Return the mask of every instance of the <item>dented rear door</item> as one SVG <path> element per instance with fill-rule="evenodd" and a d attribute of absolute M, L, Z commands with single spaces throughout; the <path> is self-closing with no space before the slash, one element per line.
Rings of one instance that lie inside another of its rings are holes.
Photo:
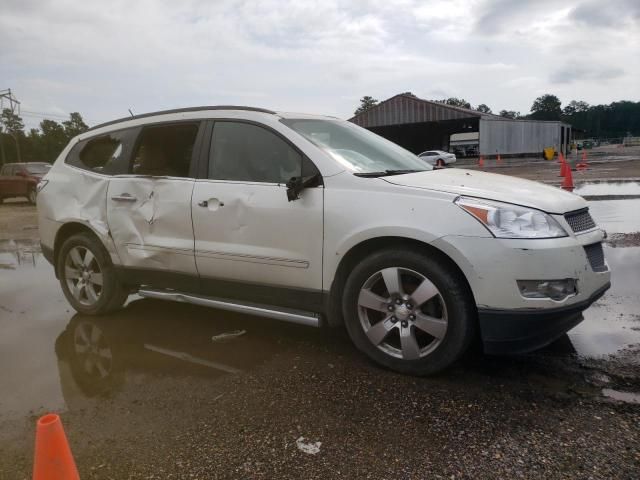
<path fill-rule="evenodd" d="M 123 265 L 135 279 L 136 283 L 169 287 L 186 290 L 194 290 L 198 284 L 194 253 L 194 239 L 190 208 L 194 185 L 193 170 L 191 166 L 186 167 L 180 159 L 182 171 L 164 166 L 165 160 L 158 162 L 157 157 L 163 157 L 168 162 L 176 162 L 176 158 L 185 155 L 186 150 L 161 144 L 153 148 L 148 148 L 147 138 L 151 129 L 156 129 L 156 142 L 167 141 L 173 131 L 169 124 L 150 127 L 141 131 L 128 174 L 115 176 L 110 180 L 107 196 L 107 207 L 109 227 Z M 189 149 L 192 164 L 198 153 L 200 138 L 195 138 Z M 200 123 L 191 122 L 199 131 Z"/>

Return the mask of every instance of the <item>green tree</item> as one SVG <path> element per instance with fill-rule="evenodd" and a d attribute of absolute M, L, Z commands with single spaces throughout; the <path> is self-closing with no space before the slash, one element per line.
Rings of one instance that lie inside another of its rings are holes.
<path fill-rule="evenodd" d="M 482 113 L 484 113 L 491 114 L 492 112 L 491 108 L 485 104 L 479 104 L 476 108 L 476 110 Z"/>
<path fill-rule="evenodd" d="M 460 99 L 456 97 L 451 97 L 441 102 L 450 105 L 468 109 L 471 109 L 471 104 L 464 99 Z"/>
<path fill-rule="evenodd" d="M 70 119 L 62 123 L 64 130 L 65 134 L 69 140 L 74 137 L 88 130 L 88 127 L 84 121 L 80 113 L 76 112 L 72 112 L 70 115 Z"/>
<path fill-rule="evenodd" d="M 68 142 L 68 138 L 63 126 L 56 121 L 45 119 L 40 124 L 40 131 L 41 129 L 40 140 L 41 144 L 39 150 L 43 156 L 41 161 L 53 162 L 64 148 Z"/>
<path fill-rule="evenodd" d="M 513 119 L 517 119 L 521 117 L 520 112 L 502 109 L 499 113 L 499 116 L 506 118 Z"/>
<path fill-rule="evenodd" d="M 24 136 L 24 124 L 20 116 L 15 113 L 9 108 L 4 108 L 0 115 L 0 161 L 5 162 L 22 161 L 21 150 L 20 145 Z M 12 141 L 6 142 L 8 136 Z M 10 148 L 7 144 L 12 145 Z M 15 151 L 12 150 L 15 146 Z"/>
<path fill-rule="evenodd" d="M 577 113 L 582 113 L 588 111 L 590 107 L 588 103 L 584 101 L 580 101 L 572 100 L 562 111 L 564 117 L 569 117 Z"/>
<path fill-rule="evenodd" d="M 360 102 L 361 102 L 359 107 L 355 110 L 354 115 L 358 115 L 370 109 L 378 104 L 378 100 L 370 96 L 365 96 L 361 98 Z"/>
<path fill-rule="evenodd" d="M 550 94 L 544 94 L 533 101 L 529 118 L 537 120 L 560 120 L 562 112 L 561 107 L 561 102 L 557 96 Z"/>

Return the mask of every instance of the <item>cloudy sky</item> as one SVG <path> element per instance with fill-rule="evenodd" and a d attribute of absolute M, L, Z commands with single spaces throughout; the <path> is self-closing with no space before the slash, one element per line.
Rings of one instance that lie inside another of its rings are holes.
<path fill-rule="evenodd" d="M 407 90 L 423 98 L 463 97 L 475 105 L 486 102 L 493 110 L 508 109 L 527 113 L 535 97 L 547 92 L 557 94 L 564 103 L 576 98 L 593 104 L 625 99 L 640 101 L 640 0 L 566 0 L 562 2 L 546 0 L 432 0 L 292 1 L 162 0 L 0 0 L 0 89 L 10 87 L 22 103 L 23 117 L 28 125 L 37 126 L 42 112 L 63 117 L 72 111 L 80 111 L 90 125 L 126 115 L 129 107 L 136 113 L 169 108 L 210 104 L 238 104 L 349 117 L 364 94 L 383 99 Z"/>

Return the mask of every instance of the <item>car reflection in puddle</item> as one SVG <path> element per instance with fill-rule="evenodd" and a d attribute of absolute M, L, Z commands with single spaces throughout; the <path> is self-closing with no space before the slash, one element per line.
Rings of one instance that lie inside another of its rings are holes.
<path fill-rule="evenodd" d="M 245 372 L 262 363 L 284 348 L 287 338 L 293 339 L 297 336 L 281 332 L 282 338 L 274 331 L 282 328 L 271 329 L 272 325 L 260 319 L 235 319 L 233 315 L 203 308 L 154 300 L 143 299 L 132 301 L 122 310 L 107 316 L 74 315 L 56 341 L 55 346 L 63 392 L 67 405 L 76 392 L 90 397 L 117 393 L 130 379 L 139 384 L 144 376 L 148 381 L 155 377 L 203 377 L 214 379 L 230 374 Z M 303 327 L 285 326 L 289 330 L 301 330 Z M 246 330 L 237 331 L 240 323 Z"/>

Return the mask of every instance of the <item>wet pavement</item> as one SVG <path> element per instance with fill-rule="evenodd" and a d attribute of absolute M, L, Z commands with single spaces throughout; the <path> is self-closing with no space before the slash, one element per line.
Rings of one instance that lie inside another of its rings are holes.
<path fill-rule="evenodd" d="M 611 291 L 584 313 L 586 320 L 554 344 L 536 353 L 512 357 L 489 357 L 473 351 L 443 375 L 424 379 L 398 375 L 373 365 L 355 350 L 343 333 L 325 331 L 194 306 L 132 297 L 126 308 L 112 315 L 97 318 L 77 314 L 69 307 L 35 239 L 0 241 L 0 479 L 30 479 L 35 418 L 51 410 L 61 414 L 82 478 L 563 478 L 637 478 L 640 471 L 640 246 L 604 249 L 613 274 Z M 595 219 L 610 233 L 618 233 L 639 216 L 640 200 L 622 200 L 624 208 L 608 200 L 590 203 Z"/>

